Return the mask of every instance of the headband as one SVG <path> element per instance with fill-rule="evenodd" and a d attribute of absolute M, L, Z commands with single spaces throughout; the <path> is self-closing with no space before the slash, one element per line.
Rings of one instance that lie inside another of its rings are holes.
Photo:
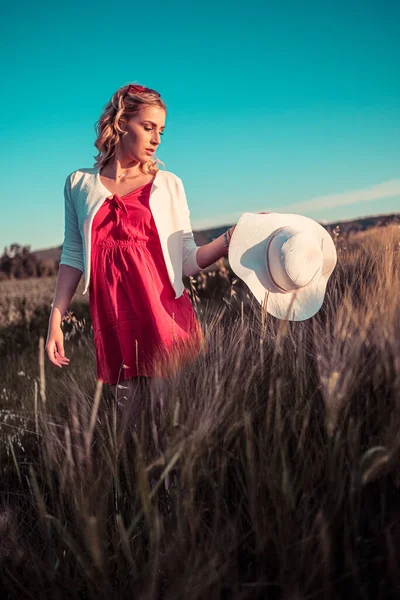
<path fill-rule="evenodd" d="M 127 89 L 125 95 L 131 93 L 139 94 L 144 92 L 147 93 L 151 93 L 156 95 L 160 98 L 160 93 L 155 90 L 141 85 L 135 84 L 130 84 Z"/>

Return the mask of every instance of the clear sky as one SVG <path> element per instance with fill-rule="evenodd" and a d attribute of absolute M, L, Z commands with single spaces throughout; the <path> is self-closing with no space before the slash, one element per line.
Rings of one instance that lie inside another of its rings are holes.
<path fill-rule="evenodd" d="M 280 4 L 269 0 L 204 2 L 119 3 L 95 1 L 59 3 L 25 2 L 3 3 L 0 13 L 2 69 L 0 81 L 1 182 L 0 250 L 14 242 L 30 245 L 33 250 L 62 244 L 64 225 L 63 189 L 66 176 L 75 169 L 94 166 L 94 125 L 112 94 L 121 86 L 133 81 L 159 90 L 167 105 L 166 131 L 156 156 L 183 179 L 194 229 L 235 223 L 243 212 L 271 211 L 301 213 L 322 222 L 400 211 L 400 3 L 394 0 L 317 2 L 290 0 Z"/>

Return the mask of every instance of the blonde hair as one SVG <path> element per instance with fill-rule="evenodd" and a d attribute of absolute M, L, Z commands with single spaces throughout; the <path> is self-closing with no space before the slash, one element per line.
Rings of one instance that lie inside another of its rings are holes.
<path fill-rule="evenodd" d="M 120 119 L 129 118 L 137 114 L 142 106 L 156 106 L 162 108 L 167 112 L 166 106 L 159 93 L 149 88 L 136 94 L 134 89 L 129 90 L 130 86 L 139 84 L 128 84 L 118 89 L 112 96 L 110 100 L 106 105 L 99 119 L 95 124 L 95 129 L 97 136 L 94 146 L 100 151 L 98 155 L 94 157 L 96 161 L 95 167 L 102 169 L 111 159 L 115 153 L 116 146 L 120 138 L 124 133 L 120 126 Z M 154 157 L 141 164 L 139 168 L 144 174 L 155 174 L 159 169 L 156 164 L 166 165 L 156 157 Z"/>

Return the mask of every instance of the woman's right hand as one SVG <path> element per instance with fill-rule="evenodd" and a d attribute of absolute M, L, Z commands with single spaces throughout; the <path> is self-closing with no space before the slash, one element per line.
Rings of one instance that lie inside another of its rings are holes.
<path fill-rule="evenodd" d="M 64 337 L 63 332 L 60 326 L 56 326 L 49 331 L 45 347 L 49 360 L 58 367 L 62 368 L 62 365 L 67 366 L 69 365 L 70 359 L 65 357 L 64 348 Z"/>

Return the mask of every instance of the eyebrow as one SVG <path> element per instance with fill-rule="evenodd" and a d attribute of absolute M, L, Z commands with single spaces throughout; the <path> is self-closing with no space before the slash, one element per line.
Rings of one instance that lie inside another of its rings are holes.
<path fill-rule="evenodd" d="M 157 126 L 157 124 L 156 123 L 149 120 L 144 120 L 143 122 L 151 123 L 153 125 Z M 165 126 L 161 126 L 163 127 L 160 127 L 160 129 L 165 129 Z"/>

